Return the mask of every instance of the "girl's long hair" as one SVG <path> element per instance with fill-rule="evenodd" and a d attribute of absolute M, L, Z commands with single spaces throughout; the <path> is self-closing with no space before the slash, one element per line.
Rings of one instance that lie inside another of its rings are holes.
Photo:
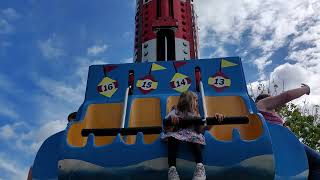
<path fill-rule="evenodd" d="M 196 106 L 195 100 L 197 99 L 197 95 L 194 93 L 190 91 L 186 91 L 181 94 L 177 105 L 177 109 L 179 113 L 182 117 L 187 117 L 191 115 L 196 116 L 198 115 L 197 104 Z"/>

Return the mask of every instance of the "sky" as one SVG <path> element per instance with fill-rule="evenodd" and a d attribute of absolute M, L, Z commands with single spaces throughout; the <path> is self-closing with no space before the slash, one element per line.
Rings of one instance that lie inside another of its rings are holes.
<path fill-rule="evenodd" d="M 135 0 L 119 0 L 115 1 L 105 0 L 88 1 L 84 0 L 24 0 L 1 0 L 0 5 L 0 179 L 26 179 L 28 169 L 32 164 L 38 149 L 44 140 L 51 135 L 64 129 L 67 123 L 66 118 L 69 113 L 77 110 L 83 101 L 89 64 L 123 63 L 132 62 L 133 51 Z M 277 92 L 292 88 L 299 87 L 301 83 L 307 83 L 311 88 L 311 94 L 299 99 L 297 103 L 307 102 L 310 106 L 320 104 L 320 45 L 320 1 L 314 0 L 200 0 L 196 2 L 200 40 L 200 54 L 201 58 L 241 56 L 247 83 L 252 86 L 255 93 L 259 83 L 264 83 L 274 91 L 274 83 L 278 85 Z"/>

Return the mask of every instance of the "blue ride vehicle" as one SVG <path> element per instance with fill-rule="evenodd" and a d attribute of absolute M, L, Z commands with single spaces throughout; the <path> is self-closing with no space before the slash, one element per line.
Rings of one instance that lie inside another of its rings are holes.
<path fill-rule="evenodd" d="M 257 111 L 255 104 L 248 93 L 240 57 L 228 57 L 223 58 L 206 59 L 190 61 L 162 61 L 136 64 L 92 65 L 89 69 L 85 98 L 77 113 L 76 119 L 68 124 L 65 130 L 57 133 L 48 138 L 39 149 L 31 169 L 30 178 L 36 179 L 167 179 L 167 144 L 160 139 L 165 116 L 177 102 L 181 92 L 189 90 L 197 93 L 199 97 L 200 114 L 208 125 L 214 125 L 211 129 L 205 132 L 206 144 L 203 150 L 204 162 L 208 179 L 243 179 L 247 180 L 282 179 L 308 179 L 308 164 L 305 150 L 295 135 L 284 127 L 268 123 Z M 195 166 L 193 158 L 186 145 L 182 144 L 178 151 L 177 158 L 177 167 L 181 179 L 191 179 Z M 213 117 L 215 113 L 225 114 L 226 119 L 219 123 Z"/>

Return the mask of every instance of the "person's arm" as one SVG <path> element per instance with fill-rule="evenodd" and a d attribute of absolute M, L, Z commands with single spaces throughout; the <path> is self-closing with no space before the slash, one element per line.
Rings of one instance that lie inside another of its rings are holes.
<path fill-rule="evenodd" d="M 258 109 L 261 110 L 270 111 L 284 105 L 288 102 L 295 99 L 300 97 L 304 95 L 305 94 L 309 94 L 310 92 L 310 87 L 304 84 L 302 84 L 302 87 L 286 91 L 276 96 L 268 97 L 259 101 L 257 104 Z"/>
<path fill-rule="evenodd" d="M 165 118 L 168 122 L 169 118 L 174 126 L 175 125 L 179 123 L 179 118 L 176 114 L 176 109 L 172 108 L 172 109 L 167 115 Z"/>

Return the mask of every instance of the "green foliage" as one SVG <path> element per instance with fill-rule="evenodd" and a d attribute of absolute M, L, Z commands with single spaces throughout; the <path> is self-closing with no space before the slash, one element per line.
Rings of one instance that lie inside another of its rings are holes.
<path fill-rule="evenodd" d="M 278 110 L 278 113 L 284 118 L 286 122 L 285 125 L 287 125 L 299 138 L 303 143 L 320 152 L 320 125 L 317 121 L 320 117 L 317 115 L 304 114 L 298 106 L 291 103 L 290 103 Z"/>

